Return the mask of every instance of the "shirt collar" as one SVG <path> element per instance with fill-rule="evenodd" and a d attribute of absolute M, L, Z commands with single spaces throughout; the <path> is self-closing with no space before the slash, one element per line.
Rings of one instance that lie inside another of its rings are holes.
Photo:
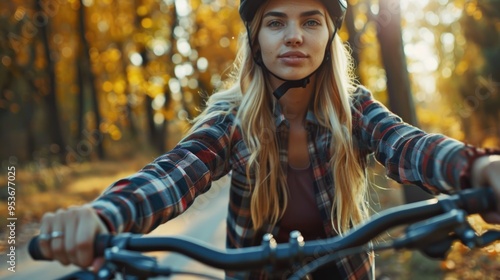
<path fill-rule="evenodd" d="M 289 123 L 287 119 L 285 117 L 282 111 L 281 104 L 280 106 L 279 102 L 274 102 L 274 111 L 273 111 L 275 119 L 275 124 L 278 129 L 281 125 L 285 125 L 289 128 Z M 306 126 L 312 125 L 316 126 L 320 124 L 319 123 L 314 113 L 312 108 L 309 108 L 306 114 Z"/>

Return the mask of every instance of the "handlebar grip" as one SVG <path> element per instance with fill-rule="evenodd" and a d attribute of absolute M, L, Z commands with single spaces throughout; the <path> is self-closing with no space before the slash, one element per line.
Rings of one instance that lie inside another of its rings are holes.
<path fill-rule="evenodd" d="M 29 255 L 35 260 L 51 260 L 43 256 L 39 244 L 39 236 L 35 236 L 30 240 L 28 248 Z"/>
<path fill-rule="evenodd" d="M 112 243 L 113 235 L 111 234 L 98 234 L 95 239 L 94 244 L 94 257 L 104 256 L 105 249 L 109 247 Z M 41 249 L 39 245 L 39 236 L 37 235 L 30 240 L 28 247 L 28 251 L 30 256 L 35 260 L 52 260 L 45 257 L 42 253 Z"/>
<path fill-rule="evenodd" d="M 112 243 L 114 235 L 110 234 L 98 234 L 95 239 L 94 244 L 94 256 L 97 257 L 104 256 L 105 250 L 110 247 Z"/>

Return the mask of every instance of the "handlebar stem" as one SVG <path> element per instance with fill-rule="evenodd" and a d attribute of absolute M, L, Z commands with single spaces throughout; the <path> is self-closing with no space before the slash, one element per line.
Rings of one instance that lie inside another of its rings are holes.
<path fill-rule="evenodd" d="M 304 239 L 300 232 L 300 231 L 295 230 L 295 231 L 290 232 L 289 245 L 289 251 L 290 261 L 293 262 L 298 261 L 302 259 L 303 251 L 304 243 L 305 245 Z"/>

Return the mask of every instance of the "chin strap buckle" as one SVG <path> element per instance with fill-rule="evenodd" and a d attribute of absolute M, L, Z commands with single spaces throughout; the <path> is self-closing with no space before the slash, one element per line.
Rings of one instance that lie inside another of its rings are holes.
<path fill-rule="evenodd" d="M 299 80 L 290 80 L 286 81 L 276 89 L 273 93 L 274 97 L 279 100 L 290 88 L 297 88 L 301 87 L 304 88 L 310 83 L 310 76 L 307 77 Z"/>

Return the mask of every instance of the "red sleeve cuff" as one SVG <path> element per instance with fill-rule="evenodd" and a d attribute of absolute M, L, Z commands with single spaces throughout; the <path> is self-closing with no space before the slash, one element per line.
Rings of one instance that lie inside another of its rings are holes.
<path fill-rule="evenodd" d="M 101 210 L 99 209 L 95 209 L 97 213 L 97 214 L 101 220 L 105 225 L 110 234 L 117 234 L 116 228 L 114 226 L 110 220 L 104 215 L 103 215 Z"/>

